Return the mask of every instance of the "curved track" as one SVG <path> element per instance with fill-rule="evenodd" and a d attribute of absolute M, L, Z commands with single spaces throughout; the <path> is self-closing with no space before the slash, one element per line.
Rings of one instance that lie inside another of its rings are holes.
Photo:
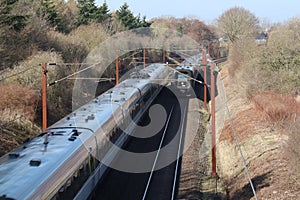
<path fill-rule="evenodd" d="M 168 89 L 163 89 L 159 96 L 153 103 L 164 106 L 168 114 L 168 119 L 163 129 L 153 137 L 144 139 L 140 138 L 132 138 L 125 148 L 126 150 L 134 152 L 148 152 L 157 150 L 157 154 L 153 157 L 146 158 L 153 161 L 150 162 L 152 168 L 151 172 L 145 173 L 127 173 L 111 169 L 105 178 L 98 186 L 93 195 L 92 199 L 128 199 L 132 200 L 137 199 L 175 199 L 177 194 L 181 164 L 181 160 L 180 156 L 184 142 L 184 133 L 186 121 L 186 109 L 188 105 L 188 100 L 184 98 L 178 100 Z M 173 162 L 166 167 L 158 170 L 154 170 L 157 163 L 166 160 L 172 159 Z M 147 113 L 140 122 L 140 125 L 145 125 L 150 122 Z M 159 149 L 163 148 L 166 144 L 171 144 L 167 151 L 160 151 Z M 123 160 L 127 158 L 119 158 Z"/>

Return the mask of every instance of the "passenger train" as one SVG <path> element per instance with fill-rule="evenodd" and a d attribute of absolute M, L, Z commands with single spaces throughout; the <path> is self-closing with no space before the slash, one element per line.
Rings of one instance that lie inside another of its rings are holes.
<path fill-rule="evenodd" d="M 194 89 L 195 85 L 195 80 L 199 80 L 201 75 L 201 70 L 202 54 L 198 54 L 194 56 L 192 56 L 182 62 L 181 65 L 176 67 L 175 70 L 176 70 L 175 75 L 175 84 L 178 90 L 179 90 L 184 93 L 187 93 Z M 207 63 L 212 62 L 208 54 L 207 57 Z"/>
<path fill-rule="evenodd" d="M 187 92 L 194 88 L 195 80 L 194 82 L 193 78 L 197 78 L 198 74 L 198 71 L 195 66 L 191 65 L 180 65 L 182 66 L 178 66 L 174 69 L 176 69 L 175 76 L 176 84 L 175 82 L 177 89 L 178 89 L 183 92 Z"/>
<path fill-rule="evenodd" d="M 8 154 L 0 158 L 0 199 L 87 199 L 92 192 L 97 183 L 103 176 L 107 170 L 107 166 L 98 160 L 104 159 L 106 163 L 112 162 L 117 154 L 117 150 L 110 145 L 110 141 L 119 146 L 124 145 L 129 137 L 127 133 L 131 133 L 138 121 L 157 95 L 158 95 L 163 86 L 167 85 L 173 73 L 165 65 L 156 63 L 149 65 L 138 73 L 132 76 L 73 112 L 50 127 L 38 136 L 33 138 Z"/>

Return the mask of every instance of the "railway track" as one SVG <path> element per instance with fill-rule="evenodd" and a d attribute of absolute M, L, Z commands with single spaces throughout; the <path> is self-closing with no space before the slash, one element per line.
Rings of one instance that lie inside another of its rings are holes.
<path fill-rule="evenodd" d="M 155 158 L 153 164 L 149 177 L 147 183 L 143 196 L 142 200 L 145 200 L 148 192 L 149 190 L 149 185 L 150 185 L 153 174 L 155 172 L 155 168 L 158 158 L 160 152 L 162 148 L 162 143 L 163 145 L 164 140 L 170 120 L 171 117 L 173 112 L 174 106 L 173 106 L 169 114 L 168 119 L 165 126 L 162 136 L 159 146 L 157 150 L 157 153 Z"/>
<path fill-rule="evenodd" d="M 150 138 L 131 138 L 126 150 L 134 152 L 147 152 L 156 151 L 155 156 L 150 156 L 147 160 L 151 166 L 149 172 L 143 173 L 130 173 L 118 171 L 114 169 L 111 169 L 104 180 L 100 183 L 94 193 L 93 199 L 138 199 L 142 200 L 149 199 L 175 199 L 178 191 L 178 187 L 181 164 L 181 157 L 182 147 L 184 143 L 184 139 L 186 115 L 188 100 L 184 99 L 177 100 L 175 96 L 172 96 L 171 91 L 164 89 L 155 101 L 154 104 L 159 104 L 164 106 L 168 114 L 164 128 L 156 135 Z M 141 121 L 141 125 L 149 124 L 149 119 L 146 114 Z M 171 163 L 165 167 L 158 169 L 165 161 Z M 141 163 L 135 163 L 138 165 Z"/>

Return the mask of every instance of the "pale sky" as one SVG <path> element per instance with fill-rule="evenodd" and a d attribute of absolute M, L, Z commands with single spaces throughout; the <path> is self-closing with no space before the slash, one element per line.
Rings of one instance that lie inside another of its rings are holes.
<path fill-rule="evenodd" d="M 129 6 L 130 10 L 134 12 L 136 16 L 139 12 L 143 17 L 144 15 L 149 19 L 169 15 L 180 18 L 183 17 L 192 16 L 197 18 L 208 23 L 212 23 L 216 19 L 225 11 L 230 8 L 235 6 L 239 6 L 243 7 L 252 12 L 256 16 L 260 19 L 268 18 L 271 22 L 283 22 L 293 17 L 300 17 L 300 0 L 205 0 L 184 0 L 180 1 L 176 0 L 128 0 L 124 1 L 120 0 L 106 0 L 110 10 L 113 11 L 119 9 L 126 1 Z M 100 5 L 105 1 L 103 0 L 95 0 Z"/>

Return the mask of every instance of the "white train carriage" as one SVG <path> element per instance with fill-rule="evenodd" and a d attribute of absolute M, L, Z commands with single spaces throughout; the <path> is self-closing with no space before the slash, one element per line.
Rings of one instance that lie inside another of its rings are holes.
<path fill-rule="evenodd" d="M 175 84 L 177 88 L 178 89 L 182 92 L 185 93 L 190 92 L 195 86 L 195 80 L 199 80 L 201 75 L 202 70 L 200 66 L 201 66 L 202 60 L 202 54 L 198 54 L 193 56 L 192 56 L 183 61 L 180 66 L 178 66 L 175 68 L 177 72 L 175 72 Z M 206 58 L 208 63 L 211 62 L 211 57 L 207 54 Z"/>
<path fill-rule="evenodd" d="M 122 82 L 118 85 L 76 110 L 66 117 L 54 124 L 38 136 L 25 143 L 20 147 L 0 158 L 0 199 L 86 199 L 91 193 L 99 180 L 105 174 L 107 167 L 98 160 L 106 159 L 106 163 L 112 162 L 117 153 L 117 148 L 112 148 L 110 141 L 116 145 L 121 146 L 125 143 L 135 124 L 146 110 L 164 85 L 168 84 L 171 73 L 169 69 L 162 64 L 152 64 L 133 77 Z"/>
<path fill-rule="evenodd" d="M 183 65 L 184 66 L 179 66 L 175 68 L 176 70 L 175 74 L 176 86 L 180 91 L 184 92 L 188 92 L 193 89 L 195 83 L 194 79 L 196 79 L 198 74 L 198 72 L 196 68 L 194 66 L 190 65 L 187 66 Z"/>

